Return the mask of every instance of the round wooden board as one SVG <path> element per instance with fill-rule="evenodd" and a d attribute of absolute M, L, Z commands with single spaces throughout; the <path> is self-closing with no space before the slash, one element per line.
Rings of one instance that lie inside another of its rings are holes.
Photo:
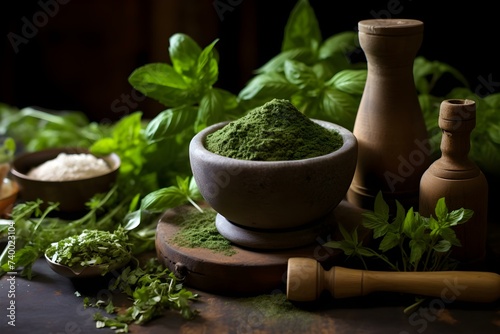
<path fill-rule="evenodd" d="M 323 243 L 329 240 L 338 240 L 337 222 L 341 222 L 348 230 L 360 224 L 362 210 L 343 201 L 327 218 L 330 223 L 330 229 L 318 237 L 315 243 L 302 247 L 282 250 L 271 250 L 267 251 L 241 248 L 235 245 L 232 246 L 236 253 L 230 256 L 207 249 L 201 248 L 188 248 L 177 245 L 170 241 L 179 229 L 179 225 L 173 222 L 176 216 L 184 213 L 188 210 L 196 210 L 193 206 L 187 205 L 168 210 L 163 214 L 158 223 L 156 237 L 156 250 L 158 259 L 178 276 L 183 278 L 186 286 L 212 293 L 226 295 L 248 295 L 270 293 L 274 290 L 283 288 L 286 283 L 287 262 L 290 257 L 309 257 L 317 260 L 326 266 L 332 265 L 341 253 L 337 250 L 322 246 Z"/>

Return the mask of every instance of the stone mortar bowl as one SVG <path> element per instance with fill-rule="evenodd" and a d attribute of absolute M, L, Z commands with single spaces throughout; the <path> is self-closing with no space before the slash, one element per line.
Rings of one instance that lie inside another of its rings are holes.
<path fill-rule="evenodd" d="M 329 213 L 343 200 L 350 185 L 355 171 L 357 159 L 357 141 L 352 132 L 336 124 L 312 119 L 318 124 L 326 128 L 338 131 L 343 139 L 343 146 L 329 154 L 317 157 L 299 160 L 279 161 L 254 161 L 229 158 L 208 151 L 205 147 L 206 136 L 224 126 L 229 122 L 217 123 L 202 130 L 191 139 L 189 150 L 189 155 L 192 172 L 201 194 L 209 205 L 220 214 L 233 223 L 245 227 L 270 230 L 294 228 L 316 221 Z"/>

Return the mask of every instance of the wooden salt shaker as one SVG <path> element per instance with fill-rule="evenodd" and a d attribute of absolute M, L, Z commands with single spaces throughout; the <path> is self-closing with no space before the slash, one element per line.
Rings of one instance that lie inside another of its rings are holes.
<path fill-rule="evenodd" d="M 374 199 L 378 192 L 382 191 L 384 198 L 393 209 L 396 199 L 406 208 L 418 206 L 418 194 L 420 178 L 430 163 L 430 151 L 427 131 L 415 88 L 413 73 L 413 62 L 423 38 L 423 23 L 417 20 L 403 19 L 373 19 L 359 22 L 359 41 L 367 59 L 368 73 L 365 87 L 357 114 L 353 132 L 358 140 L 358 158 L 356 171 L 347 196 L 348 201 L 362 208 L 373 210 Z"/>
<path fill-rule="evenodd" d="M 472 218 L 465 223 L 454 227 L 458 238 L 463 246 L 453 248 L 452 257 L 460 261 L 466 266 L 476 267 L 480 265 L 486 254 L 487 226 L 488 184 L 485 176 L 479 168 L 468 156 L 470 148 L 470 135 L 476 124 L 476 105 L 474 101 L 466 99 L 452 99 L 442 101 L 439 116 L 439 126 L 442 130 L 441 157 L 433 163 L 423 175 L 420 184 L 420 195 L 419 212 L 424 216 L 435 216 L 434 212 L 436 204 L 439 198 L 444 197 L 449 211 L 461 208 L 470 209 L 474 211 Z"/>

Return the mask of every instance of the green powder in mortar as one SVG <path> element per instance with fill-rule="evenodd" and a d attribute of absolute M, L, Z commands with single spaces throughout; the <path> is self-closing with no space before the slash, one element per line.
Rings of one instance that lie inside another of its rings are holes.
<path fill-rule="evenodd" d="M 314 122 L 302 113 L 288 100 L 280 99 L 275 99 L 249 112 L 239 119 L 231 122 L 222 128 L 207 136 L 206 143 L 206 148 L 213 153 L 232 158 L 245 160 L 270 161 L 297 160 L 315 157 L 331 153 L 342 146 L 343 140 L 340 134 L 336 131 L 327 129 Z"/>
<path fill-rule="evenodd" d="M 211 208 L 206 208 L 201 212 L 195 209 L 188 210 L 176 216 L 174 222 L 180 226 L 180 228 L 171 240 L 173 243 L 183 247 L 194 248 L 203 248 L 211 250 L 215 252 L 230 256 L 236 253 L 230 242 L 219 233 L 215 225 L 215 219 L 217 212 Z"/>

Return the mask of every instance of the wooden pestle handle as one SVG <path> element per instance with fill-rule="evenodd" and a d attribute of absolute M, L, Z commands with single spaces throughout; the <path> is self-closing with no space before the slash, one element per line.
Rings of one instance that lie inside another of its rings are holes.
<path fill-rule="evenodd" d="M 361 270 L 351 269 L 335 266 L 326 272 L 315 259 L 297 257 L 288 259 L 287 298 L 293 301 L 312 301 L 318 298 L 324 290 L 328 290 L 334 298 L 343 298 L 361 296 L 380 291 L 406 293 L 440 298 L 449 302 L 456 300 L 472 302 L 492 302 L 500 298 L 500 275 L 490 272 L 466 271 L 409 272 L 394 272 Z"/>

